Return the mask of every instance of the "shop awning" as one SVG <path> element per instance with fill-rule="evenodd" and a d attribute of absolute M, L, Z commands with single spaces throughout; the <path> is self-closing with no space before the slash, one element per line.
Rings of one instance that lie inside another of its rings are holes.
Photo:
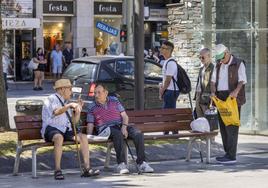
<path fill-rule="evenodd" d="M 35 28 L 40 28 L 40 26 L 41 22 L 39 18 L 2 18 L 2 29 L 5 30 L 21 29 L 26 30 L 31 30 Z"/>

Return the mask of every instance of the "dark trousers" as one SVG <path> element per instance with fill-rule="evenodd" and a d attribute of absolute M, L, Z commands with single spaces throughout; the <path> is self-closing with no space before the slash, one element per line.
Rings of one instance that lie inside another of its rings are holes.
<path fill-rule="evenodd" d="M 169 90 L 165 90 L 164 94 L 163 95 L 163 100 L 164 102 L 163 107 L 164 109 L 169 108 L 176 108 L 176 105 L 177 99 L 179 95 L 179 91 Z"/>
<path fill-rule="evenodd" d="M 239 130 L 239 126 L 230 125 L 226 127 L 222 120 L 220 114 L 219 115 L 219 122 L 221 135 L 224 149 L 225 152 L 227 157 L 231 159 L 236 159 L 237 148 L 238 136 Z M 229 95 L 229 92 L 227 91 L 221 91 L 216 93 L 217 97 L 222 100 L 226 100 Z M 238 106 L 239 114 L 239 118 L 240 116 L 241 106 Z"/>
<path fill-rule="evenodd" d="M 121 127 L 117 126 L 112 126 L 111 129 L 111 133 L 110 138 L 112 139 L 116 153 L 117 163 L 119 164 L 123 162 L 127 163 L 126 162 L 126 158 L 124 149 L 125 139 L 121 131 Z M 136 159 L 137 164 L 142 164 L 143 161 L 145 161 L 144 142 L 144 140 L 143 133 L 142 133 L 137 129 L 133 127 L 129 126 L 127 128 L 128 134 L 128 138 L 132 139 L 134 143 L 136 149 L 137 157 L 137 161 Z"/>
<path fill-rule="evenodd" d="M 4 73 L 4 81 L 6 90 L 8 90 L 7 79 L 7 73 Z"/>

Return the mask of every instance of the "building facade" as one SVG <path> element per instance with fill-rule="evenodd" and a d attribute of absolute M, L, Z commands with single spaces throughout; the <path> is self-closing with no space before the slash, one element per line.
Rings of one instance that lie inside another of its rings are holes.
<path fill-rule="evenodd" d="M 267 33 L 268 29 L 267 22 L 267 11 L 268 5 L 267 1 L 257 0 L 258 1 L 246 0 L 240 0 L 236 1 L 228 0 L 224 1 L 218 0 L 181 0 L 180 3 L 172 4 L 168 4 L 169 32 L 169 39 L 174 42 L 176 47 L 174 53 L 178 60 L 188 72 L 193 83 L 194 89 L 200 63 L 198 57 L 198 53 L 201 48 L 206 47 L 211 48 L 213 53 L 213 48 L 216 44 L 221 43 L 225 44 L 234 55 L 245 60 L 247 74 L 246 97 L 247 103 L 243 106 L 241 114 L 241 127 L 240 132 L 255 134 L 268 134 L 267 109 L 268 96 L 267 87 L 268 86 L 267 77 L 268 64 L 267 59 Z"/>
<path fill-rule="evenodd" d="M 10 61 L 14 69 L 14 72 L 9 72 L 8 77 L 17 80 L 28 80 L 32 78 L 32 73 L 28 71 L 27 67 L 27 63 L 29 62 L 32 55 L 35 42 L 34 33 L 34 29 L 40 27 L 40 20 L 35 18 L 34 17 L 34 6 L 32 0 L 14 0 L 10 1 L 1 1 L 1 13 L 2 21 L 3 37 L 4 41 L 3 46 L 8 52 Z"/>

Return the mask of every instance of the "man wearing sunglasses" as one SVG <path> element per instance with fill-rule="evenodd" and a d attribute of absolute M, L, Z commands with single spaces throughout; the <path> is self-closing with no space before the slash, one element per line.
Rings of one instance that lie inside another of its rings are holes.
<path fill-rule="evenodd" d="M 197 82 L 195 97 L 196 101 L 196 111 L 197 117 L 204 117 L 204 114 L 205 112 L 209 107 L 211 101 L 210 96 L 211 92 L 211 88 L 210 84 L 211 82 L 211 78 L 214 68 L 214 64 L 212 63 L 211 52 L 209 48 L 203 48 L 199 53 L 199 58 L 203 66 L 200 68 L 198 77 Z"/>
<path fill-rule="evenodd" d="M 174 50 L 174 45 L 172 42 L 168 41 L 164 41 L 160 49 L 161 56 L 162 54 L 165 59 L 165 61 L 162 68 L 163 78 L 163 82 L 159 89 L 159 97 L 164 100 L 163 108 L 176 108 L 176 102 L 179 95 L 179 89 L 176 83 L 173 83 L 173 81 L 172 76 L 177 82 L 177 63 L 172 56 L 173 48 Z M 177 131 L 173 131 L 173 134 L 177 134 Z M 169 134 L 169 132 L 164 132 L 164 134 Z"/>
<path fill-rule="evenodd" d="M 238 108 L 240 117 L 241 106 L 246 103 L 245 92 L 245 85 L 247 81 L 245 66 L 244 61 L 238 58 L 231 54 L 227 47 L 222 44 L 218 44 L 215 48 L 216 58 L 217 63 L 212 75 L 211 84 L 212 96 L 216 96 L 220 99 L 224 101 L 226 100 L 228 96 L 232 97 L 237 99 Z M 217 161 L 224 164 L 232 164 L 236 163 L 236 156 L 237 146 L 239 127 L 234 125 L 225 126 L 220 116 L 219 117 L 219 122 L 223 145 L 225 151 L 225 155 L 221 157 L 216 157 Z"/>

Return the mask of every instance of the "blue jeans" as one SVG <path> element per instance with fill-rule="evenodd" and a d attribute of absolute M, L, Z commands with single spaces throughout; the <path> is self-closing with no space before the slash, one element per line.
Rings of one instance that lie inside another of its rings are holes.
<path fill-rule="evenodd" d="M 176 102 L 179 95 L 179 91 L 170 90 L 166 90 L 163 95 L 164 105 L 163 103 L 163 108 L 176 108 Z"/>
<path fill-rule="evenodd" d="M 164 110 L 166 108 L 174 108 L 175 110 L 176 106 L 176 102 L 179 95 L 179 91 L 170 90 L 166 90 L 163 95 L 163 98 L 164 102 L 163 106 Z M 171 132 L 174 134 L 176 134 L 179 132 L 175 130 Z M 164 134 L 165 135 L 169 134 L 169 131 L 165 131 Z"/>

